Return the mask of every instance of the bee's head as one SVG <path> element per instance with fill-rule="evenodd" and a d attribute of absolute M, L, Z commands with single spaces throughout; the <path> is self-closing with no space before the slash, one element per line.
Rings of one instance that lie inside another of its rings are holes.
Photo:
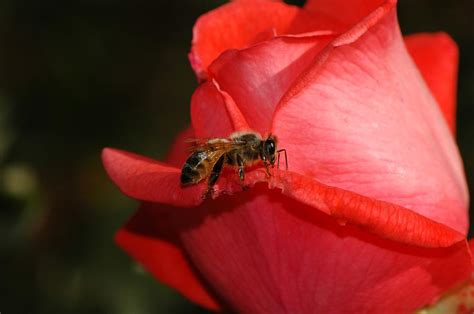
<path fill-rule="evenodd" d="M 275 154 L 277 145 L 277 141 L 276 137 L 270 134 L 267 139 L 265 139 L 262 145 L 262 150 L 261 154 L 264 161 L 268 161 L 272 166 L 275 164 Z"/>

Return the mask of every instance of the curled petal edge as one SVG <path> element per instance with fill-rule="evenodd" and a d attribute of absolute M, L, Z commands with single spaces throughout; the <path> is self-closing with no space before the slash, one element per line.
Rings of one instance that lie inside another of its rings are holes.
<path fill-rule="evenodd" d="M 465 239 L 464 235 L 442 224 L 432 220 L 406 208 L 390 203 L 378 200 L 335 187 L 325 185 L 307 176 L 287 171 L 275 170 L 272 176 L 267 177 L 264 170 L 260 168 L 248 170 L 246 177 L 246 185 L 252 186 L 259 182 L 266 182 L 271 189 L 275 188 L 280 189 L 283 194 L 300 202 L 311 206 L 333 217 L 341 224 L 351 224 L 361 227 L 365 230 L 378 236 L 398 242 L 421 247 L 447 247 Z M 206 186 L 205 182 L 195 185 L 183 187 L 180 184 L 180 169 L 168 165 L 164 163 L 131 153 L 106 147 L 101 154 L 107 172 L 116 185 L 125 195 L 142 201 L 167 204 L 179 207 L 195 207 L 203 202 L 203 196 Z M 242 188 L 234 173 L 225 171 L 231 169 L 225 169 L 214 190 L 212 197 L 216 198 L 220 195 L 242 192 Z"/>

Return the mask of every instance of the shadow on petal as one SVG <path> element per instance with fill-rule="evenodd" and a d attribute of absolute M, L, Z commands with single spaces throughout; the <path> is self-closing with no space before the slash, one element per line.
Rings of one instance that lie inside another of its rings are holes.
<path fill-rule="evenodd" d="M 212 310 L 219 310 L 220 306 L 209 293 L 207 289 L 192 268 L 192 266 L 185 257 L 180 246 L 178 236 L 172 227 L 169 215 L 169 211 L 164 206 L 145 202 L 122 228 L 116 234 L 115 239 L 118 245 L 136 260 L 156 278 L 161 282 L 177 290 L 192 301 Z"/>

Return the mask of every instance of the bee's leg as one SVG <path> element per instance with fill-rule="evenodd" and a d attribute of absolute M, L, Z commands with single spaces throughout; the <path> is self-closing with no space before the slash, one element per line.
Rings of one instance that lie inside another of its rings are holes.
<path fill-rule="evenodd" d="M 245 173 L 245 165 L 243 160 L 240 155 L 237 155 L 237 162 L 238 166 L 237 170 L 241 183 L 242 188 L 244 191 L 248 189 L 248 187 L 244 185 Z"/>
<path fill-rule="evenodd" d="M 225 156 L 223 154 L 215 164 L 212 170 L 208 180 L 208 186 L 204 195 L 203 196 L 204 200 L 208 197 L 211 192 L 213 187 L 217 181 L 221 172 L 224 161 Z"/>
<path fill-rule="evenodd" d="M 240 180 L 243 182 L 245 178 L 244 162 L 240 155 L 237 155 L 238 173 Z"/>
<path fill-rule="evenodd" d="M 283 152 L 285 157 L 285 162 L 286 170 L 288 170 L 288 165 L 287 154 L 286 149 L 281 149 L 277 151 L 278 155 L 278 159 L 277 168 L 278 170 L 280 166 L 280 153 Z"/>
<path fill-rule="evenodd" d="M 269 176 L 270 178 L 271 174 L 269 170 L 269 164 L 265 159 L 264 163 L 265 169 L 266 167 L 266 174 L 268 178 Z"/>

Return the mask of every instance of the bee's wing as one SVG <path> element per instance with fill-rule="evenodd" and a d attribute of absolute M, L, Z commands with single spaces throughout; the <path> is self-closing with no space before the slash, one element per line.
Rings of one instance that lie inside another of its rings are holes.
<path fill-rule="evenodd" d="M 211 170 L 217 162 L 226 152 L 225 150 L 214 150 L 212 151 L 207 151 L 207 156 L 206 158 L 209 162 L 211 166 Z"/>
<path fill-rule="evenodd" d="M 186 140 L 185 138 L 185 143 L 191 144 L 190 145 L 191 149 L 194 150 L 194 148 L 198 147 L 203 146 L 209 142 L 209 141 L 216 140 L 212 138 L 187 138 Z"/>
<path fill-rule="evenodd" d="M 193 143 L 191 144 L 198 143 L 203 143 L 208 141 L 212 139 L 213 138 L 187 138 L 183 141 L 187 143 Z"/>
<path fill-rule="evenodd" d="M 186 142 L 191 144 L 189 150 L 192 151 L 202 150 L 207 151 L 221 151 L 224 153 L 237 146 L 243 145 L 246 143 L 243 141 L 232 141 L 227 139 L 221 138 L 191 138 L 186 140 Z"/>

